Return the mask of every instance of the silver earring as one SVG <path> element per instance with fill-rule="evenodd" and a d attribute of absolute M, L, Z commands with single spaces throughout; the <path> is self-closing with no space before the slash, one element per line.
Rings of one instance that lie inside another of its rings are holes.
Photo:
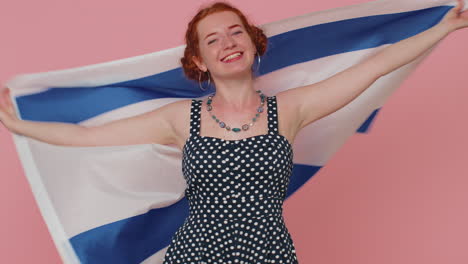
<path fill-rule="evenodd" d="M 199 86 L 202 91 L 206 91 L 210 85 L 211 80 L 210 75 L 208 71 L 206 72 L 208 75 L 208 86 L 207 88 L 203 88 L 201 82 L 201 73 L 202 73 L 200 70 L 199 75 Z"/>
<path fill-rule="evenodd" d="M 257 53 L 259 52 L 256 53 L 257 57 L 257 66 L 255 72 L 258 73 L 261 61 L 260 55 Z"/>

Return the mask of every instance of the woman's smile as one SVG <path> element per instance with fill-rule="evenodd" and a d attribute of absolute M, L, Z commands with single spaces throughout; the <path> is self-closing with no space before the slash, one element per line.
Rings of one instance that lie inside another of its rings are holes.
<path fill-rule="evenodd" d="M 243 56 L 243 52 L 237 52 L 233 53 L 223 58 L 221 61 L 225 63 L 230 63 L 238 60 L 242 58 Z"/>

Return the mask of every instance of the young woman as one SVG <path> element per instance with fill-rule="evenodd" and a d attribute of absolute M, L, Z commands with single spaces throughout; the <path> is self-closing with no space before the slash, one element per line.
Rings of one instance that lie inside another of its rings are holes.
<path fill-rule="evenodd" d="M 17 118 L 8 96 L 8 88 L 3 91 L 3 101 L 0 107 L 0 121 L 13 132 L 56 145 L 86 146 L 157 143 L 177 145 L 183 151 L 183 173 L 188 185 L 185 193 L 190 205 L 190 214 L 174 236 L 165 255 L 164 263 L 298 263 L 295 248 L 282 216 L 282 208 L 292 168 L 292 144 L 297 133 L 304 127 L 346 105 L 382 76 L 412 61 L 453 31 L 468 26 L 468 12 L 461 13 L 462 2 L 458 1 L 458 6 L 449 11 L 437 25 L 419 34 L 388 47 L 372 57 L 320 82 L 288 90 L 268 98 L 255 89 L 252 66 L 265 53 L 267 40 L 261 29 L 251 25 L 239 10 L 225 3 L 216 3 L 199 11 L 189 24 L 186 34 L 186 49 L 181 62 L 187 77 L 201 82 L 208 80 L 214 84 L 216 91 L 208 100 L 187 99 L 168 104 L 151 112 L 99 126 L 88 128 L 72 124 L 25 121 Z"/>

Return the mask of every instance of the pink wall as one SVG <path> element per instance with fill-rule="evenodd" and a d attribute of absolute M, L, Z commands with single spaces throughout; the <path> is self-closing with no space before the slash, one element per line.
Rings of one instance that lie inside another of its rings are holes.
<path fill-rule="evenodd" d="M 369 135 L 355 135 L 311 181 L 286 202 L 285 213 L 286 222 L 295 242 L 300 263 L 342 264 L 439 263 L 468 263 L 468 253 L 466 246 L 468 214 L 466 209 L 468 200 L 468 148 L 466 115 L 468 111 L 467 57 L 468 29 L 463 29 L 448 36 L 395 94 L 386 102 Z M 92 1 L 88 0 L 74 1 L 43 0 L 39 1 L 9 0 L 6 6 L 3 0 L 0 12 L 1 49 L 0 80 L 4 82 L 15 74 L 67 68 L 134 56 L 172 47 L 182 44 L 186 23 L 203 1 Z M 61 263 L 33 197 L 19 162 L 10 133 L 0 125 L 0 209 L 0 263 Z M 307 1 L 303 0 L 276 1 L 266 0 L 231 0 L 257 23 L 261 24 L 304 13 L 364 2 L 360 0 Z"/>

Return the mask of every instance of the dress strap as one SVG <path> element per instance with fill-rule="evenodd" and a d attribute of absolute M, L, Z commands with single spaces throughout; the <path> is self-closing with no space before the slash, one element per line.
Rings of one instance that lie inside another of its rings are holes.
<path fill-rule="evenodd" d="M 191 103 L 190 116 L 190 135 L 193 136 L 198 136 L 200 132 L 200 125 L 201 111 L 202 100 L 192 99 Z"/>
<path fill-rule="evenodd" d="M 271 134 L 277 134 L 279 133 L 278 126 L 278 120 L 277 107 L 276 96 L 270 96 L 272 97 L 267 97 L 268 109 L 268 121 L 267 119 L 268 125 L 268 133 Z"/>

